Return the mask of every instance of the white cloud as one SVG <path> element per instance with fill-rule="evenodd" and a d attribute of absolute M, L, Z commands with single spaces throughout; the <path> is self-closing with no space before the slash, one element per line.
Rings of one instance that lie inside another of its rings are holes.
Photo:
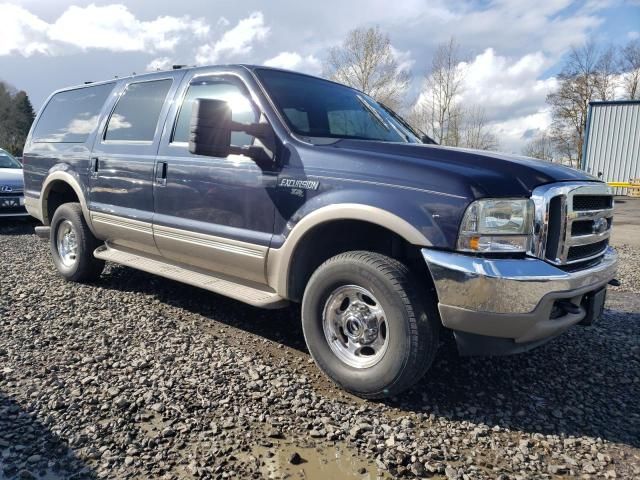
<path fill-rule="evenodd" d="M 109 122 L 108 129 L 110 130 L 127 129 L 132 127 L 132 125 L 123 115 L 115 113 L 110 117 Z"/>
<path fill-rule="evenodd" d="M 264 15 L 260 12 L 253 12 L 247 17 L 242 19 L 232 28 L 226 31 L 217 42 L 199 47 L 196 56 L 196 64 L 209 64 L 218 62 L 222 58 L 236 57 L 248 54 L 253 50 L 253 43 L 264 40 L 268 35 L 271 29 L 264 22 Z"/>
<path fill-rule="evenodd" d="M 36 53 L 55 54 L 64 53 L 69 46 L 83 50 L 92 49 L 102 49 L 114 51 L 141 51 L 146 52 L 171 51 L 186 37 L 205 38 L 210 30 L 208 25 L 203 19 L 192 19 L 188 16 L 178 17 L 162 16 L 150 21 L 139 20 L 123 5 L 115 5 L 98 6 L 91 4 L 86 7 L 70 6 L 52 23 L 48 23 L 21 7 L 7 4 L 0 4 L 0 14 L 3 24 L 0 34 L 0 55 L 16 53 L 26 56 Z"/>
<path fill-rule="evenodd" d="M 149 63 L 148 63 L 146 67 L 146 71 L 150 71 L 165 70 L 171 69 L 174 64 L 171 58 L 167 57 L 160 57 L 154 59 Z"/>
<path fill-rule="evenodd" d="M 547 94 L 557 87 L 556 77 L 541 78 L 551 62 L 541 51 L 514 58 L 498 55 L 492 48 L 488 48 L 468 63 L 463 62 L 458 65 L 464 76 L 461 93 L 457 99 L 458 104 L 463 107 L 478 106 L 483 108 L 488 125 L 499 138 L 501 149 L 505 151 L 519 153 L 527 140 L 526 136 L 532 131 L 545 129 L 551 124 L 551 118 L 546 99 Z M 422 92 L 417 102 L 426 101 L 429 92 Z"/>
<path fill-rule="evenodd" d="M 225 17 L 223 16 L 221 17 L 220 17 L 217 23 L 217 25 L 223 28 L 224 28 L 230 25 L 231 22 Z"/>
<path fill-rule="evenodd" d="M 553 77 L 542 79 L 543 72 L 552 64 L 541 51 L 531 53 L 515 59 L 497 55 L 493 49 L 488 48 L 465 67 L 464 92 L 461 97 L 461 103 L 479 105 L 484 108 L 489 125 L 498 136 L 502 150 L 519 153 L 526 142 L 527 133 L 533 130 L 543 130 L 551 124 L 551 117 L 546 100 L 546 95 L 557 87 L 557 80 Z"/>
<path fill-rule="evenodd" d="M 506 152 L 520 154 L 526 143 L 536 134 L 548 128 L 551 123 L 551 111 L 547 108 L 541 108 L 536 112 L 528 115 L 518 116 L 490 124 L 493 133 L 497 135 L 500 143 L 500 149 Z"/>
<path fill-rule="evenodd" d="M 321 70 L 321 61 L 313 55 L 303 56 L 296 52 L 283 51 L 276 56 L 265 61 L 263 64 L 267 66 L 299 71 L 312 74 L 319 74 Z"/>
<path fill-rule="evenodd" d="M 99 119 L 99 115 L 95 115 L 88 118 L 80 119 L 82 118 L 74 118 L 68 125 L 66 129 L 69 133 L 76 134 L 89 134 L 94 130 L 98 123 Z M 62 134 L 63 136 L 66 134 Z"/>
<path fill-rule="evenodd" d="M 405 51 L 401 51 L 394 47 L 395 46 L 390 45 L 390 49 L 392 54 L 395 58 L 397 62 L 398 66 L 398 70 L 403 71 L 410 71 L 415 63 L 410 50 Z"/>
<path fill-rule="evenodd" d="M 0 56 L 5 55 L 10 55 L 16 53 L 28 57 L 36 53 L 49 53 L 49 45 L 47 44 L 46 33 L 48 24 L 22 7 L 5 3 L 0 5 L 0 17 L 2 20 L 2 25 L 0 28 Z"/>
<path fill-rule="evenodd" d="M 507 115 L 527 114 L 545 103 L 546 96 L 556 85 L 556 78 L 540 79 L 543 73 L 551 64 L 542 52 L 534 52 L 515 59 L 498 55 L 492 48 L 488 48 L 482 53 L 478 55 L 469 63 L 462 66 L 464 73 L 464 87 L 461 102 L 479 104 L 484 107 L 489 119 L 500 119 Z"/>
<path fill-rule="evenodd" d="M 115 5 L 97 6 L 92 4 L 86 7 L 71 6 L 50 26 L 48 36 L 53 40 L 72 45 L 82 49 L 97 48 L 115 51 L 172 51 L 183 35 L 193 35 L 202 37 L 208 33 L 209 27 L 201 20 L 192 20 L 188 16 L 182 17 L 161 16 L 151 21 L 142 21 L 138 19 L 123 5 Z"/>
<path fill-rule="evenodd" d="M 635 40 L 640 38 L 640 32 L 638 31 L 629 31 L 627 34 L 627 38 L 630 40 Z"/>

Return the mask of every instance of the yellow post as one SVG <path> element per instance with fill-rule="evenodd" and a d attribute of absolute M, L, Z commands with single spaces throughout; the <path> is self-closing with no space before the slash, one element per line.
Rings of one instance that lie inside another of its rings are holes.
<path fill-rule="evenodd" d="M 640 197 L 640 178 L 636 179 L 632 179 L 628 182 L 608 182 L 608 186 L 615 188 L 627 188 L 627 195 L 633 197 Z"/>

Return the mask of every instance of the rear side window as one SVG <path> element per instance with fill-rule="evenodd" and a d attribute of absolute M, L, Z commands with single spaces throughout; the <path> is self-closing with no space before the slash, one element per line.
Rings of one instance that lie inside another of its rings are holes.
<path fill-rule="evenodd" d="M 161 110 L 172 83 L 171 79 L 133 83 L 128 86 L 118 102 L 109 120 L 104 139 L 108 141 L 153 141 Z"/>
<path fill-rule="evenodd" d="M 194 101 L 199 98 L 223 100 L 229 103 L 232 111 L 232 120 L 241 123 L 252 123 L 257 121 L 257 114 L 246 91 L 234 82 L 222 79 L 212 79 L 208 80 L 196 80 L 191 83 L 183 101 L 177 120 L 172 141 L 177 142 L 188 142 L 191 117 Z M 253 137 L 243 132 L 231 132 L 231 143 L 238 146 L 251 145 L 253 141 Z"/>
<path fill-rule="evenodd" d="M 55 94 L 47 104 L 38 121 L 33 134 L 33 141 L 39 143 L 84 143 L 90 135 L 97 127 L 101 110 L 107 98 L 113 89 L 115 83 L 110 83 L 81 88 L 74 90 L 65 91 Z"/>

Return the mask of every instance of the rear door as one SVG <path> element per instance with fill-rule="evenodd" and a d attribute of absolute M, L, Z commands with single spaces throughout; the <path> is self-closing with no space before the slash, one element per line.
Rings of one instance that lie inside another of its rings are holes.
<path fill-rule="evenodd" d="M 154 243 L 152 228 L 153 204 L 153 185 L 155 161 L 161 134 L 170 103 L 167 99 L 173 98 L 184 72 L 176 71 L 142 79 L 130 79 L 115 97 L 110 113 L 102 124 L 91 155 L 89 181 L 89 207 L 95 232 L 101 238 L 113 244 L 155 254 L 159 253 Z"/>
<path fill-rule="evenodd" d="M 221 99 L 230 102 L 233 120 L 242 123 L 257 122 L 261 114 L 259 106 L 255 103 L 247 85 L 238 76 L 230 74 L 204 74 L 196 72 L 189 75 L 177 96 L 178 100 L 170 112 L 158 154 L 157 180 L 154 187 L 154 233 L 156 244 L 164 257 L 177 262 L 263 284 L 265 280 L 265 265 L 266 255 L 273 232 L 277 172 L 263 170 L 250 158 L 240 155 L 233 155 L 223 158 L 192 155 L 188 150 L 188 135 L 193 101 L 198 98 Z M 231 143 L 238 146 L 252 145 L 254 138 L 242 132 L 232 132 Z"/>

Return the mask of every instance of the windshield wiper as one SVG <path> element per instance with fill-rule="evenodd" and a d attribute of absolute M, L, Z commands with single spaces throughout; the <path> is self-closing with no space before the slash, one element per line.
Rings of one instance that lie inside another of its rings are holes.
<path fill-rule="evenodd" d="M 383 118 L 376 109 L 371 106 L 367 101 L 358 95 L 355 96 L 358 100 L 366 110 L 385 130 L 390 131 L 390 128 Z"/>
<path fill-rule="evenodd" d="M 403 118 L 390 108 L 380 102 L 381 109 L 382 108 L 390 115 L 400 123 L 411 132 L 424 143 L 437 145 L 437 142 L 427 135 L 421 130 L 411 125 Z"/>

